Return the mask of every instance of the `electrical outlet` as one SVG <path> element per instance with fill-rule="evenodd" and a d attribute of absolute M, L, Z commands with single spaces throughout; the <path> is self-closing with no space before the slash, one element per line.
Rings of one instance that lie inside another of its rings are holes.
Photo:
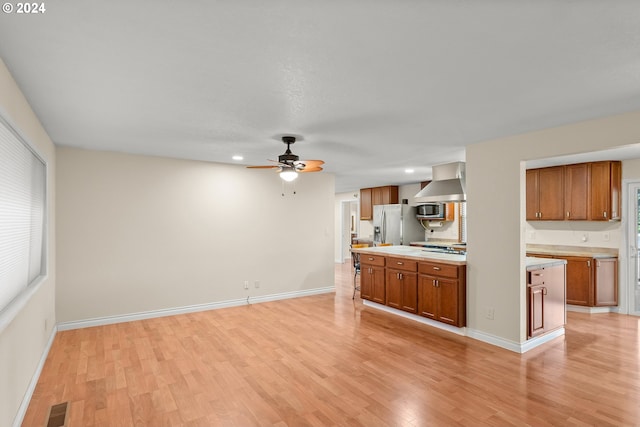
<path fill-rule="evenodd" d="M 494 320 L 494 308 L 490 307 L 486 307 L 485 310 L 485 317 L 490 320 Z"/>
<path fill-rule="evenodd" d="M 254 283 L 254 287 L 257 288 L 261 287 L 260 286 L 260 281 L 256 280 Z"/>
<path fill-rule="evenodd" d="M 602 235 L 603 242 L 604 241 L 608 241 L 610 240 L 610 236 L 609 232 L 604 232 Z"/>
<path fill-rule="evenodd" d="M 250 281 L 246 280 L 244 282 L 244 289 L 249 289 L 249 282 Z"/>
<path fill-rule="evenodd" d="M 583 242 L 587 242 L 589 239 L 588 233 L 584 233 L 581 238 L 582 243 Z"/>

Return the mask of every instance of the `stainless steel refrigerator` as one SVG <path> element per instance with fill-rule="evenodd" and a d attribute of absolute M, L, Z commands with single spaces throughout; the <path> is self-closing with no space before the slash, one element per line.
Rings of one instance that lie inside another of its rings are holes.
<path fill-rule="evenodd" d="M 382 243 L 390 243 L 394 245 L 408 245 L 413 241 L 425 241 L 425 233 L 424 229 L 416 217 L 416 207 L 410 206 L 406 204 L 391 204 L 389 205 L 377 205 L 373 206 L 373 223 L 374 233 L 373 237 L 374 245 L 378 245 Z"/>

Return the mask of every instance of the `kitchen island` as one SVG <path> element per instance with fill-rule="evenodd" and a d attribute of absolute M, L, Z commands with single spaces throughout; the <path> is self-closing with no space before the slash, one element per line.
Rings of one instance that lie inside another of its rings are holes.
<path fill-rule="evenodd" d="M 466 323 L 466 255 L 442 253 L 435 253 L 419 247 L 403 246 L 383 246 L 379 247 L 355 248 L 351 250 L 360 256 L 361 276 L 361 296 L 365 305 L 375 307 L 438 327 L 462 334 Z"/>

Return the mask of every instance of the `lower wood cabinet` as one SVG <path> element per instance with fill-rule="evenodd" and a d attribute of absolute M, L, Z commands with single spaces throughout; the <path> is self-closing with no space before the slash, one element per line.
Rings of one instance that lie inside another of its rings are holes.
<path fill-rule="evenodd" d="M 566 268 L 566 300 L 567 304 L 591 307 L 604 306 L 618 306 L 618 277 L 617 258 L 613 257 L 609 258 L 598 258 L 574 256 L 555 255 L 551 258 L 564 259 L 567 261 Z M 535 253 L 527 253 L 531 256 L 543 256 Z"/>
<path fill-rule="evenodd" d="M 393 258 L 389 257 L 386 261 L 386 305 L 398 309 L 416 314 L 418 310 L 417 305 L 418 298 L 417 291 L 417 262 L 400 258 Z"/>
<path fill-rule="evenodd" d="M 427 261 L 417 261 L 409 258 L 373 255 L 362 253 L 360 257 L 361 269 L 361 298 L 397 309 L 416 314 L 454 326 L 461 327 L 466 326 L 466 266 Z"/>
<path fill-rule="evenodd" d="M 466 286 L 465 267 L 431 262 L 419 263 L 418 270 L 418 314 L 425 317 L 458 327 L 466 326 Z"/>
<path fill-rule="evenodd" d="M 554 330 L 564 326 L 566 317 L 565 312 L 565 265 L 558 265 L 550 267 L 533 270 L 527 272 L 527 299 L 528 337 L 532 338 Z"/>
<path fill-rule="evenodd" d="M 386 300 L 385 285 L 385 257 L 381 256 L 362 254 L 360 258 L 361 270 L 361 297 L 384 305 Z"/>

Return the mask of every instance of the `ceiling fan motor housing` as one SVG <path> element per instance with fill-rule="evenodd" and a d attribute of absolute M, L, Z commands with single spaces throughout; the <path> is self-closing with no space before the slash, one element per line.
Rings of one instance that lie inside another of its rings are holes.
<path fill-rule="evenodd" d="M 291 163 L 299 160 L 299 156 L 292 153 L 290 149 L 291 144 L 295 143 L 296 138 L 292 136 L 283 136 L 282 139 L 283 143 L 287 144 L 287 148 L 286 152 L 278 157 L 279 163 L 291 164 Z"/>

